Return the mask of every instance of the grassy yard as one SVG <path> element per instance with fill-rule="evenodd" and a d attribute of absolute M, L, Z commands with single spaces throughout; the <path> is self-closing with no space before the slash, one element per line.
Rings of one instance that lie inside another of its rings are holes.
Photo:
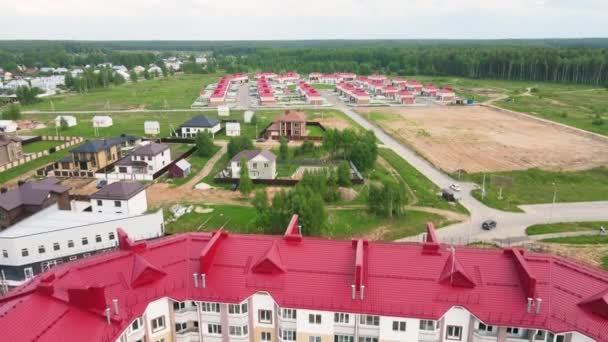
<path fill-rule="evenodd" d="M 43 111 L 52 111 L 54 106 L 55 111 L 104 110 L 149 109 L 157 110 L 168 109 L 188 109 L 198 96 L 199 92 L 209 84 L 216 82 L 221 75 L 177 75 L 166 78 L 159 78 L 151 80 L 142 80 L 137 83 L 129 83 L 104 89 L 100 89 L 81 94 L 72 93 L 50 97 L 38 103 L 22 107 L 24 111 L 38 110 Z"/>
<path fill-rule="evenodd" d="M 412 190 L 419 201 L 415 205 L 425 206 L 458 211 L 458 212 L 467 213 L 466 209 L 459 205 L 454 205 L 444 200 L 438 195 L 441 190 L 433 183 L 393 151 L 386 148 L 378 148 L 379 156 L 386 160 L 399 174 Z"/>
<path fill-rule="evenodd" d="M 436 215 L 413 211 L 408 212 L 402 217 L 392 219 L 375 217 L 364 210 L 328 210 L 328 225 L 322 234 L 323 237 L 345 239 L 364 236 L 373 237 L 387 241 L 418 234 L 425 231 L 425 222 L 432 221 L 437 226 L 445 226 L 448 222 Z M 193 212 L 185 215 L 175 221 L 168 224 L 166 229 L 168 233 L 179 233 L 193 231 L 212 231 L 224 226 L 227 230 L 237 233 L 261 233 L 255 226 L 256 213 L 253 207 L 226 205 L 207 206 L 214 210 L 210 213 L 199 213 Z"/>
<path fill-rule="evenodd" d="M 574 222 L 572 223 L 543 224 L 530 226 L 526 230 L 527 235 L 539 235 L 546 234 L 567 232 L 588 231 L 592 230 L 599 231 L 601 226 L 602 226 L 608 229 L 608 222 Z"/>
<path fill-rule="evenodd" d="M 608 168 L 602 167 L 589 170 L 574 172 L 555 172 L 533 169 L 522 171 L 516 171 L 493 173 L 486 174 L 486 196 L 483 202 L 489 206 L 499 209 L 511 211 L 520 211 L 517 206 L 527 204 L 552 203 L 554 189 L 553 182 L 557 190 L 556 202 L 575 202 L 608 200 Z M 500 178 L 502 183 L 505 179 L 512 179 L 507 186 L 503 184 L 502 199 L 498 198 L 500 186 L 494 184 L 492 175 L 505 176 Z M 461 179 L 474 182 L 481 185 L 483 181 L 483 174 L 463 174 Z M 472 195 L 481 200 L 481 190 L 475 190 Z"/>
<path fill-rule="evenodd" d="M 222 188 L 226 189 L 230 187 L 230 184 L 215 184 L 214 181 L 214 177 L 223 169 L 228 165 L 230 158 L 226 152 L 217 162 L 213 167 L 211 172 L 205 177 L 201 181 L 208 184 L 213 184 L 213 186 Z"/>
<path fill-rule="evenodd" d="M 320 90 L 333 90 L 336 88 L 335 85 L 330 84 L 326 84 L 315 83 L 310 85 L 315 89 Z"/>
<path fill-rule="evenodd" d="M 608 270 L 608 255 L 604 256 L 601 260 L 601 264 L 604 269 Z"/>
<path fill-rule="evenodd" d="M 589 236 L 581 236 L 565 237 L 548 239 L 540 240 L 543 242 L 552 243 L 567 244 L 584 245 L 588 244 L 592 245 L 603 244 L 608 244 L 608 235 L 593 235 Z"/>
<path fill-rule="evenodd" d="M 277 170 L 277 178 L 290 178 L 295 172 L 299 166 L 294 164 L 291 164 L 277 163 L 276 172 Z"/>
<path fill-rule="evenodd" d="M 189 175 L 183 178 L 171 179 L 170 181 L 173 187 L 181 186 L 189 181 L 197 174 L 198 174 L 208 161 L 212 157 L 202 157 L 196 154 L 196 152 L 186 159 L 191 165 L 191 171 Z M 214 155 L 221 148 L 217 145 L 214 150 Z"/>
<path fill-rule="evenodd" d="M 65 149 L 54 153 L 31 161 L 8 170 L 0 173 L 0 184 L 7 182 L 12 179 L 21 176 L 29 176 L 29 172 L 33 171 L 38 168 L 55 161 L 70 154 L 67 149 Z"/>
<path fill-rule="evenodd" d="M 320 127 L 316 126 L 307 125 L 307 127 L 308 135 L 312 137 L 322 137 L 324 136 L 324 132 Z"/>
<path fill-rule="evenodd" d="M 25 145 L 23 145 L 23 152 L 26 153 L 32 153 L 39 152 L 51 149 L 52 148 L 62 144 L 64 142 L 62 141 L 38 141 Z"/>

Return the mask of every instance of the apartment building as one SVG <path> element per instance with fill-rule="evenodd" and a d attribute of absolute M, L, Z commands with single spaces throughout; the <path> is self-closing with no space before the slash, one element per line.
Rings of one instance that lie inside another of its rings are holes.
<path fill-rule="evenodd" d="M 12 341 L 108 341 L 127 342 L 144 341 L 267 342 L 368 342 L 401 341 L 436 342 L 468 341 L 477 342 L 608 342 L 608 273 L 554 256 L 511 249 L 482 249 L 471 247 L 451 247 L 440 244 L 430 224 L 424 243 L 376 243 L 363 240 L 341 241 L 301 237 L 295 215 L 283 236 L 231 234 L 222 230 L 212 233 L 189 233 L 146 242 L 133 242 L 125 232 L 118 230 L 119 250 L 49 270 L 0 300 L 0 325 L 4 327 L 3 338 Z M 37 317 L 37 324 L 24 326 L 23 317 Z"/>

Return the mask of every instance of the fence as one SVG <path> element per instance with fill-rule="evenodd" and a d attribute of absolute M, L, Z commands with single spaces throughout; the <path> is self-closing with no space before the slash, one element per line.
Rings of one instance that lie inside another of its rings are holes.
<path fill-rule="evenodd" d="M 66 149 L 82 142 L 85 138 L 79 137 L 48 136 L 41 136 L 39 140 L 32 139 L 27 141 L 29 143 L 33 143 L 40 140 L 45 141 L 65 141 L 65 143 L 49 149 L 47 150 L 31 153 L 28 154 L 19 159 L 6 164 L 0 166 L 0 172 L 3 172 L 26 163 L 62 150 Z"/>

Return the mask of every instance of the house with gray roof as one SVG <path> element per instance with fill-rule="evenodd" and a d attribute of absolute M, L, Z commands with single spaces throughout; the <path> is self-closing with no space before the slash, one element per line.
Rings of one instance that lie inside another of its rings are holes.
<path fill-rule="evenodd" d="M 134 215 L 140 215 L 146 212 L 148 208 L 145 188 L 143 184 L 136 181 L 118 181 L 107 185 L 90 196 L 91 199 L 92 211 L 96 213 Z"/>
<path fill-rule="evenodd" d="M 235 155 L 230 161 L 229 167 L 224 171 L 226 176 L 233 178 L 240 178 L 241 170 L 241 164 L 244 159 L 247 163 L 249 174 L 251 179 L 276 179 L 276 156 L 271 152 L 267 150 L 245 150 Z"/>
<path fill-rule="evenodd" d="M 175 135 L 182 138 L 193 138 L 200 132 L 207 132 L 213 134 L 218 133 L 221 129 L 221 123 L 218 119 L 210 117 L 203 115 L 198 115 L 185 122 L 175 131 Z"/>
<path fill-rule="evenodd" d="M 48 178 L 40 181 L 24 182 L 20 182 L 18 186 L 12 189 L 0 188 L 0 229 L 4 229 L 25 218 L 47 207 L 57 203 L 60 210 L 71 210 L 68 188 L 59 184 L 59 180 L 55 178 Z"/>
<path fill-rule="evenodd" d="M 114 164 L 114 172 L 116 173 L 130 175 L 152 175 L 167 166 L 171 163 L 171 152 L 168 145 L 151 142 L 137 147 L 128 155 Z"/>

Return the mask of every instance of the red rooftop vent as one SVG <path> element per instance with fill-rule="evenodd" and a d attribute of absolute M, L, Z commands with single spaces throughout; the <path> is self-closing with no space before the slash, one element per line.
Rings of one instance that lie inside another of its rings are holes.
<path fill-rule="evenodd" d="M 434 226 L 432 222 L 427 222 L 427 231 L 424 243 L 423 244 L 423 249 L 422 253 L 424 254 L 441 255 L 440 248 L 440 244 L 436 234 Z"/>
<path fill-rule="evenodd" d="M 200 270 L 201 274 L 207 274 L 213 262 L 213 260 L 219 248 L 221 241 L 227 237 L 227 232 L 221 229 L 215 232 L 214 232 L 212 237 L 206 245 L 203 251 L 201 252 L 199 260 L 200 264 Z"/>
<path fill-rule="evenodd" d="M 277 242 L 273 241 L 272 245 L 260 259 L 253 265 L 252 270 L 254 273 L 258 273 L 273 274 L 282 273 L 286 271 L 284 266 L 282 260 L 278 247 Z"/>
<path fill-rule="evenodd" d="M 451 253 L 447 260 L 440 277 L 439 282 L 443 284 L 447 284 L 456 287 L 474 288 L 476 285 L 475 281 L 467 274 L 464 268 L 460 262 L 456 259 L 456 255 L 454 247 L 451 247 Z"/>
<path fill-rule="evenodd" d="M 146 241 L 134 242 L 129 238 L 127 234 L 122 228 L 118 228 L 117 231 L 119 247 L 122 250 L 129 250 L 138 253 L 143 252 L 147 247 Z"/>
<path fill-rule="evenodd" d="M 149 284 L 157 281 L 164 277 L 166 273 L 151 264 L 144 258 L 138 255 L 134 255 L 131 279 L 131 286 L 135 288 Z"/>
<path fill-rule="evenodd" d="M 366 269 L 366 255 L 365 250 L 368 245 L 368 241 L 361 239 L 351 241 L 354 247 L 356 248 L 355 257 L 354 282 L 352 290 L 352 299 L 355 300 L 356 298 L 356 292 L 359 292 L 361 301 L 364 299 L 364 292 L 365 286 L 364 282 L 366 274 L 367 274 Z"/>
<path fill-rule="evenodd" d="M 537 280 L 532 274 L 528 266 L 527 262 L 523 256 L 523 251 L 519 249 L 513 248 L 504 249 L 504 253 L 513 255 L 513 258 L 515 262 L 515 267 L 518 272 L 521 283 L 527 300 L 530 298 L 535 298 L 536 290 L 536 284 Z"/>
<path fill-rule="evenodd" d="M 596 314 L 608 319 L 608 289 L 594 295 L 580 302 L 578 305 Z"/>
<path fill-rule="evenodd" d="M 302 236 L 299 230 L 299 218 L 297 214 L 294 214 L 291 219 L 288 225 L 284 235 L 284 239 L 289 242 L 291 242 L 298 243 L 302 241 Z"/>
<path fill-rule="evenodd" d="M 88 286 L 90 287 L 78 288 L 70 288 L 67 290 L 68 296 L 68 300 L 70 304 L 77 306 L 83 309 L 92 309 L 102 311 L 106 309 L 107 307 L 105 295 L 105 288 L 101 286 Z"/>

